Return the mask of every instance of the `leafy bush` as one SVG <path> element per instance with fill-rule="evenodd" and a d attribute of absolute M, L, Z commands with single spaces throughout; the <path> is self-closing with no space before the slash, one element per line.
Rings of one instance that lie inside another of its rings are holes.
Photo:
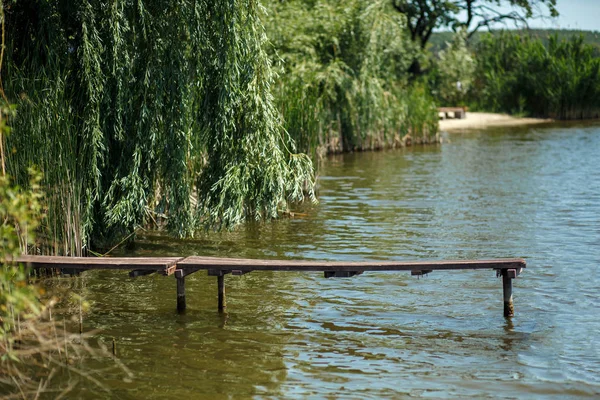
<path fill-rule="evenodd" d="M 335 152 L 382 148 L 401 144 L 398 138 L 410 133 L 430 139 L 437 131 L 437 115 L 433 110 L 431 99 L 422 91 L 409 85 L 407 70 L 417 50 L 405 33 L 405 18 L 392 9 L 388 1 L 363 2 L 358 0 L 342 1 L 307 1 L 296 0 L 284 2 L 272 1 L 268 3 L 267 33 L 273 45 L 272 61 L 279 68 L 275 91 L 276 103 L 283 117 L 284 125 L 302 151 Z M 422 94 L 416 103 L 411 100 Z M 417 104 L 423 106 L 417 110 Z"/>
<path fill-rule="evenodd" d="M 445 106 L 453 106 L 464 105 L 467 93 L 471 88 L 473 81 L 476 64 L 474 59 L 466 45 L 466 30 L 460 30 L 455 35 L 452 41 L 446 44 L 446 48 L 441 51 L 435 67 L 437 71 L 437 78 L 434 85 L 441 104 Z"/>
<path fill-rule="evenodd" d="M 40 210 L 39 203 L 40 195 L 37 175 L 33 175 L 31 190 L 24 192 L 19 188 L 11 185 L 7 176 L 0 176 L 0 261 L 1 265 L 0 276 L 0 341 L 2 349 L 2 358 L 12 357 L 11 349 L 13 342 L 11 334 L 16 328 L 17 319 L 26 319 L 38 317 L 41 311 L 41 306 L 37 300 L 39 293 L 36 287 L 28 284 L 28 274 L 23 266 L 13 264 L 9 261 L 23 253 L 28 244 L 33 243 L 33 234 L 36 228 Z"/>

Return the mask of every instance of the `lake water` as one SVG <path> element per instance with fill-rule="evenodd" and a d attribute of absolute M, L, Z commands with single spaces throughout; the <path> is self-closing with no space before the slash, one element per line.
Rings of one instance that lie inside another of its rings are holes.
<path fill-rule="evenodd" d="M 132 256 L 201 255 L 231 257 L 336 260 L 410 260 L 524 257 L 529 266 L 514 283 L 515 317 L 508 321 L 502 316 L 502 283 L 492 271 L 434 272 L 421 280 L 406 273 L 368 273 L 348 279 L 324 279 L 321 273 L 276 273 L 256 272 L 239 277 L 226 276 L 228 313 L 217 314 L 216 279 L 201 271 L 186 279 L 188 312 L 182 316 L 175 312 L 175 279 L 152 275 L 132 280 L 122 273 L 107 271 L 84 273 L 75 286 L 92 306 L 84 318 L 85 330 L 100 329 L 97 339 L 109 345 L 114 337 L 120 358 L 135 375 L 130 382 L 114 369 L 100 374 L 112 391 L 111 398 L 132 399 L 264 398 L 326 398 L 369 399 L 415 397 L 448 398 L 592 398 L 600 396 L 600 126 L 570 124 L 452 134 L 447 144 L 383 152 L 344 155 L 326 160 L 319 173 L 319 204 L 299 206 L 295 217 L 270 223 L 245 225 L 233 232 L 207 235 L 194 240 L 176 241 L 153 233 L 141 237 Z M 90 385 L 77 395 L 89 398 L 103 398 L 107 395 Z M 95 367 L 109 367 L 112 360 L 100 360 Z"/>

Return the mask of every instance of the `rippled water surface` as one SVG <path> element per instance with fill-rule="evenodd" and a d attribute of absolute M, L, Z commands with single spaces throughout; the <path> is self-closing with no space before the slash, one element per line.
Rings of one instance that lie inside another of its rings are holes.
<path fill-rule="evenodd" d="M 404 260 L 525 257 L 529 266 L 514 284 L 516 315 L 511 321 L 503 319 L 501 282 L 492 271 L 435 272 L 419 280 L 407 273 L 368 273 L 349 279 L 324 279 L 320 273 L 278 273 L 256 272 L 239 277 L 226 276 L 228 313 L 220 316 L 216 309 L 216 279 L 200 272 L 186 278 L 188 313 L 178 316 L 175 311 L 175 279 L 152 275 L 131 280 L 123 272 L 99 271 L 84 274 L 77 286 L 92 306 L 84 321 L 85 329 L 99 329 L 98 339 L 109 344 L 114 336 L 120 357 L 136 376 L 130 382 L 114 371 L 104 375 L 115 399 L 273 398 L 401 398 L 405 396 L 440 398 L 591 398 L 600 396 L 600 130 L 599 125 L 553 125 L 542 127 L 453 134 L 448 144 L 377 153 L 352 154 L 329 159 L 319 171 L 319 205 L 299 208 L 294 218 L 243 227 L 234 232 L 208 235 L 194 240 L 176 241 L 152 233 L 141 237 L 133 256 L 202 255 L 235 257 L 334 260 Z M 107 396 L 91 387 L 79 395 L 91 398 Z"/>

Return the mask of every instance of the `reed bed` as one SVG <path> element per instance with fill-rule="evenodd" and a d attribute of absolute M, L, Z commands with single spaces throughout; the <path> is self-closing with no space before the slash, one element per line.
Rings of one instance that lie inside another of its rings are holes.
<path fill-rule="evenodd" d="M 62 317 L 56 320 L 57 291 L 53 290 L 49 294 L 40 283 L 43 278 L 38 273 L 38 278 L 23 266 L 12 263 L 12 259 L 25 251 L 36 239 L 34 234 L 39 224 L 41 200 L 39 174 L 32 173 L 29 191 L 10 184 L 8 177 L 0 174 L 0 399 L 15 399 L 48 397 L 63 398 L 77 387 L 94 385 L 96 389 L 104 389 L 108 395 L 111 391 L 101 383 L 102 375 L 85 365 L 85 360 L 113 357 L 106 345 L 90 346 L 88 340 L 91 332 L 84 332 L 80 325 L 79 333 L 71 333 L 77 321 L 77 313 L 72 310 L 77 307 L 81 322 L 83 300 L 78 296 L 77 306 L 72 305 L 70 310 L 61 310 Z M 130 372 L 115 358 L 114 367 L 119 372 L 131 378 Z M 59 294 L 62 299 L 69 299 L 72 295 L 72 289 Z M 2 132 L 6 134 L 6 126 L 1 126 Z M 0 116 L 7 115 L 3 111 Z"/>
<path fill-rule="evenodd" d="M 574 36 L 569 40 L 559 40 L 557 36 L 549 36 L 546 46 L 541 39 L 506 33 L 501 35 L 484 37 L 476 49 L 477 58 L 476 85 L 472 96 L 477 107 L 489 110 L 565 120 L 600 118 L 600 60 L 593 45 L 585 44 L 582 36 Z"/>
<path fill-rule="evenodd" d="M 410 78 L 407 72 L 414 54 L 418 51 L 406 35 L 404 17 L 400 15 L 385 1 L 366 2 L 352 1 L 296 1 L 268 3 L 267 33 L 273 45 L 271 57 L 278 73 L 274 94 L 286 129 L 294 139 L 301 151 L 320 154 L 401 146 L 406 143 L 406 134 L 413 143 L 434 141 L 437 130 L 437 115 L 433 101 L 425 89 L 408 83 Z"/>

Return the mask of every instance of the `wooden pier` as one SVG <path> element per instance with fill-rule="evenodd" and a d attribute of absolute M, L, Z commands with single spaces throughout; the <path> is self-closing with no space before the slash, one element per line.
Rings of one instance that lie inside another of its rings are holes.
<path fill-rule="evenodd" d="M 182 312 L 186 309 L 185 286 L 185 276 L 205 269 L 209 276 L 217 276 L 218 308 L 220 313 L 226 308 L 225 285 L 224 275 L 241 275 L 255 271 L 284 271 L 323 272 L 325 278 L 344 277 L 351 277 L 367 271 L 410 271 L 412 275 L 421 276 L 436 271 L 490 269 L 496 271 L 498 277 L 502 277 L 504 316 L 511 318 L 514 314 L 512 291 L 512 282 L 527 265 L 524 259 L 466 260 L 444 261 L 417 261 L 411 262 L 389 261 L 367 262 L 331 262 L 288 260 L 264 260 L 206 257 L 196 256 L 187 257 L 127 258 L 90 258 L 35 256 L 20 256 L 15 262 L 27 264 L 33 268 L 49 268 L 82 271 L 94 269 L 108 269 L 127 270 L 131 278 L 156 273 L 168 276 L 174 275 L 177 282 L 177 310 Z"/>

